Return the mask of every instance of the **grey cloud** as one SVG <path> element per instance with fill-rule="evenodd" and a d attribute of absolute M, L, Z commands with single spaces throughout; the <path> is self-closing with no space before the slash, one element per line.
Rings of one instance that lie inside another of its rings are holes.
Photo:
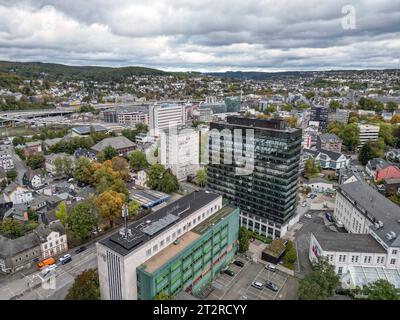
<path fill-rule="evenodd" d="M 18 0 L 14 1 L 0 0 L 0 59 L 37 60 L 76 64 L 127 65 L 142 65 L 169 69 L 224 70 L 233 69 L 293 69 L 394 67 L 393 62 L 400 57 L 400 1 L 378 0 L 311 0 L 307 1 L 283 0 L 251 0 L 247 1 L 221 0 L 217 1 L 211 0 L 198 1 L 182 0 L 159 1 L 99 0 Z M 356 10 L 356 30 L 344 30 L 341 25 L 343 15 L 341 10 L 344 5 L 353 5 Z"/>

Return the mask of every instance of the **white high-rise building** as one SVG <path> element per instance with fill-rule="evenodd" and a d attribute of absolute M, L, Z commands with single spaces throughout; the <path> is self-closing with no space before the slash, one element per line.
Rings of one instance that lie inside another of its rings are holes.
<path fill-rule="evenodd" d="M 178 181 L 185 181 L 188 175 L 195 175 L 199 167 L 199 151 L 200 147 L 199 143 L 199 132 L 189 128 L 178 131 L 180 133 L 171 130 L 162 135 L 161 136 L 160 161 L 166 168 L 170 168 L 174 175 L 177 177 Z"/>
<path fill-rule="evenodd" d="M 160 105 L 154 105 L 150 106 L 149 111 L 149 120 L 150 132 L 154 135 L 158 135 L 160 130 L 165 130 L 172 126 L 180 126 L 185 124 L 186 115 L 185 114 L 185 105 L 169 104 L 162 104 Z"/>
<path fill-rule="evenodd" d="M 379 135 L 380 127 L 378 126 L 366 124 L 360 124 L 358 125 L 359 129 L 360 145 L 360 146 L 364 145 L 366 142 L 371 141 L 375 141 L 378 139 Z"/>

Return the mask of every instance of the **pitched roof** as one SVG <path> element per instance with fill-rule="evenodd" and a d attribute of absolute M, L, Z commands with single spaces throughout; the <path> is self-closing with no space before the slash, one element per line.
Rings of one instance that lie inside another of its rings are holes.
<path fill-rule="evenodd" d="M 382 221 L 384 226 L 383 228 L 374 231 L 379 237 L 389 245 L 394 246 L 400 246 L 400 240 L 398 236 L 394 241 L 387 240 L 386 235 L 388 232 L 392 231 L 399 235 L 400 235 L 400 223 L 398 222 L 400 219 L 400 207 L 385 197 L 376 190 L 364 182 L 360 181 L 340 185 L 338 191 L 344 196 L 351 199 L 363 212 L 369 220 L 375 222 Z"/>
<path fill-rule="evenodd" d="M 10 239 L 6 237 L 0 235 L 0 256 L 5 257 L 12 257 L 20 253 L 35 247 L 39 245 L 40 243 L 38 236 L 35 233 L 31 232 L 23 236 L 15 239 Z"/>
<path fill-rule="evenodd" d="M 92 147 L 92 149 L 98 152 L 109 146 L 113 146 L 112 147 L 117 150 L 127 148 L 131 148 L 135 147 L 135 144 L 124 136 L 120 136 L 118 137 L 112 137 L 104 139 Z"/>

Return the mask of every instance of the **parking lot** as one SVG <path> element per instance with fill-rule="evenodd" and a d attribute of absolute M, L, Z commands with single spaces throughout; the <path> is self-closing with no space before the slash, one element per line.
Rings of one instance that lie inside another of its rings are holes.
<path fill-rule="evenodd" d="M 287 288 L 288 282 L 290 282 L 290 286 L 297 286 L 297 279 L 289 276 L 279 271 L 273 272 L 265 269 L 265 264 L 261 263 L 250 262 L 244 258 L 240 257 L 235 260 L 239 260 L 245 263 L 245 264 L 242 268 L 235 265 L 233 263 L 227 268 L 235 273 L 234 278 L 228 275 L 223 273 L 217 276 L 212 285 L 212 292 L 204 299 L 209 300 L 259 300 L 290 299 L 295 299 L 296 297 L 292 294 L 298 291 L 294 288 Z M 254 280 L 260 282 L 264 285 L 267 281 L 271 281 L 277 285 L 279 289 L 278 292 L 275 292 L 265 287 L 265 285 L 261 290 L 253 287 L 251 285 Z"/>

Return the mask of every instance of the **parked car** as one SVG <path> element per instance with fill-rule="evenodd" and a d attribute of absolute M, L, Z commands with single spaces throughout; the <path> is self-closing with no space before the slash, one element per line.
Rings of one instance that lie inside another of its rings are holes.
<path fill-rule="evenodd" d="M 51 271 L 56 269 L 58 267 L 56 266 L 58 265 L 55 264 L 51 265 L 45 268 L 45 273 L 51 272 Z"/>
<path fill-rule="evenodd" d="M 307 213 L 303 215 L 307 218 L 311 218 L 313 217 L 309 214 Z"/>
<path fill-rule="evenodd" d="M 276 270 L 276 266 L 272 264 L 267 264 L 265 267 L 265 269 L 270 270 L 268 271 L 275 272 Z"/>
<path fill-rule="evenodd" d="M 95 228 L 92 232 L 93 235 L 98 235 L 101 231 L 102 233 L 102 229 L 100 227 L 96 227 L 98 228 Z"/>
<path fill-rule="evenodd" d="M 81 246 L 80 248 L 75 251 L 76 254 L 77 252 L 77 254 L 82 252 L 88 249 L 84 246 Z"/>
<path fill-rule="evenodd" d="M 234 275 L 236 274 L 232 271 L 228 269 L 224 271 L 224 273 L 232 277 L 236 276 Z"/>
<path fill-rule="evenodd" d="M 325 216 L 326 218 L 329 222 L 333 222 L 333 218 L 332 213 L 328 212 L 327 212 Z"/>
<path fill-rule="evenodd" d="M 234 263 L 236 265 L 240 267 L 243 267 L 244 265 L 244 263 L 243 262 L 239 260 L 235 260 Z"/>
<path fill-rule="evenodd" d="M 279 287 L 274 283 L 270 281 L 268 281 L 265 285 L 265 287 L 273 291 L 277 292 L 279 289 Z"/>
<path fill-rule="evenodd" d="M 340 295 L 345 295 L 349 294 L 349 290 L 339 287 L 339 289 L 338 287 L 335 291 L 335 294 Z"/>
<path fill-rule="evenodd" d="M 264 289 L 263 288 L 263 287 L 262 283 L 257 281 L 253 281 L 251 285 L 251 286 L 260 290 Z"/>
<path fill-rule="evenodd" d="M 63 265 L 68 263 L 68 262 L 72 261 L 72 258 L 70 254 L 67 254 L 63 256 L 64 257 L 59 258 L 59 260 Z"/>
<path fill-rule="evenodd" d="M 301 205 L 302 207 L 306 207 L 307 206 L 307 202 L 303 202 Z"/>

